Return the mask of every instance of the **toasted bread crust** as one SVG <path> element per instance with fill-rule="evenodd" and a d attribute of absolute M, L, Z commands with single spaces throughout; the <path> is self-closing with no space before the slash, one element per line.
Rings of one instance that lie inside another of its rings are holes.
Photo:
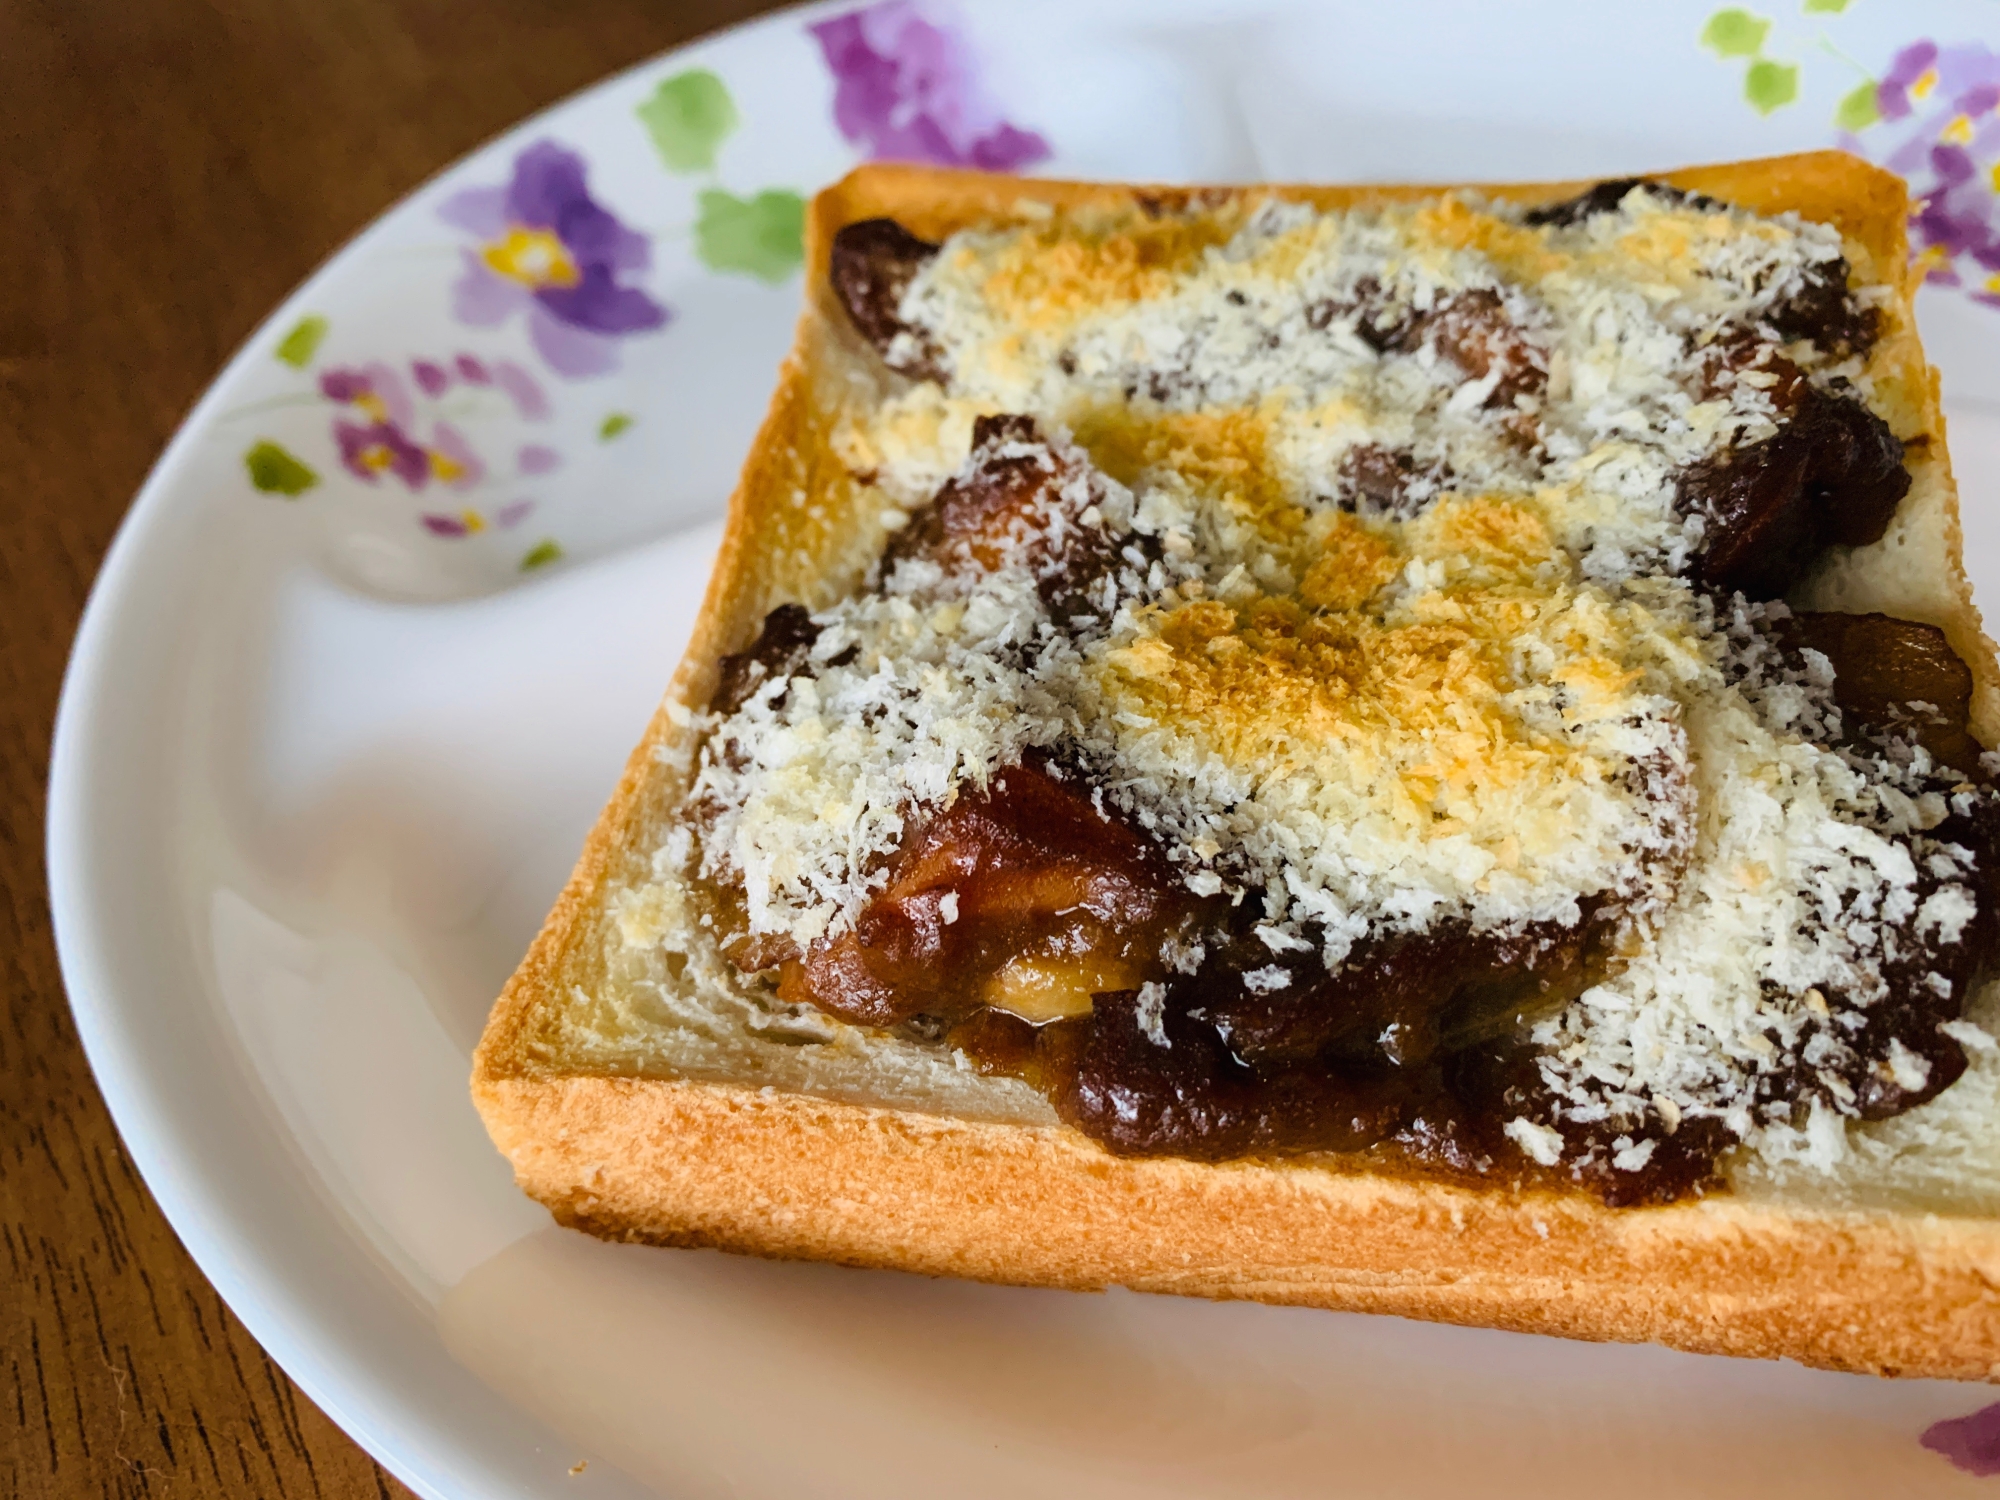
<path fill-rule="evenodd" d="M 690 706 L 707 701 L 720 654 L 741 647 L 775 602 L 826 597 L 878 540 L 806 499 L 852 493 L 829 452 L 812 382 L 828 348 L 846 336 L 823 275 L 833 231 L 859 219 L 889 215 L 930 239 L 973 223 L 1019 218 L 1021 200 L 1070 206 L 1127 204 L 1134 189 L 878 165 L 861 169 L 816 197 L 808 223 L 808 309 L 732 503 L 720 557 L 687 655 L 547 923 L 495 1006 L 474 1061 L 472 1097 L 523 1188 L 564 1222 L 602 1236 L 1069 1288 L 1126 1287 L 1367 1311 L 1592 1339 L 1642 1341 L 1876 1373 L 2000 1380 L 2000 1222 L 1887 1213 L 1802 1213 L 1723 1197 L 1657 1208 L 1612 1210 L 1585 1196 L 1479 1188 L 1311 1165 L 1120 1159 L 1065 1129 L 982 1123 L 702 1081 L 578 1073 L 550 1066 L 542 1038 L 571 995 L 607 984 L 612 892 L 637 881 L 682 784 L 671 768 Z M 1923 492 L 1943 496 L 1946 573 L 1922 617 L 1942 625 L 1978 680 L 1973 729 L 1989 745 L 2000 728 L 2000 668 L 1969 597 L 1934 374 L 1925 364 L 1910 314 L 1902 181 L 1837 152 L 1664 173 L 1663 180 L 1767 213 L 1790 209 L 1841 228 L 1868 278 L 1903 285 L 1870 365 Z M 1328 209 L 1423 196 L 1437 187 L 1277 188 Z M 1579 182 L 1481 189 L 1499 198 L 1552 202 L 1589 186 Z M 1851 584 L 1827 582 L 1830 599 L 1853 598 Z"/>
<path fill-rule="evenodd" d="M 577 1077 L 481 1080 L 480 1106 L 523 1187 L 564 1223 L 609 1238 L 1075 1289 L 1122 1285 L 1143 1290 L 1373 1312 L 1598 1340 L 1651 1340 L 1701 1352 L 1775 1358 L 1868 1373 L 1990 1379 L 2000 1346 L 2000 1237 L 1990 1225 L 1921 1218 L 1795 1216 L 1722 1198 L 1664 1209 L 1614 1211 L 1577 1195 L 1521 1194 L 1287 1165 L 1115 1159 L 1068 1130 L 980 1124 L 722 1085 Z"/>

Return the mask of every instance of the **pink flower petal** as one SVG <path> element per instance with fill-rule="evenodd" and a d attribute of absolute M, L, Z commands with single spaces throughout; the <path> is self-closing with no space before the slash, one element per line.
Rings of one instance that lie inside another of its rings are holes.
<path fill-rule="evenodd" d="M 2000 1402 L 1982 1408 L 1966 1416 L 1934 1423 L 1920 1437 L 1921 1446 L 1940 1454 L 1962 1471 L 1979 1476 L 2000 1475 Z"/>
<path fill-rule="evenodd" d="M 523 420 L 538 421 L 546 419 L 551 414 L 551 406 L 545 391 L 532 374 L 519 364 L 510 360 L 501 360 L 493 366 L 493 379 L 500 389 L 511 399 Z"/>
<path fill-rule="evenodd" d="M 469 188 L 456 193 L 439 205 L 438 214 L 444 221 L 483 240 L 494 238 L 503 232 L 506 226 L 506 190 L 498 186 Z"/>
<path fill-rule="evenodd" d="M 590 332 L 562 322 L 537 300 L 529 317 L 530 334 L 537 351 L 551 368 L 559 374 L 572 378 L 587 378 L 609 372 L 619 364 L 615 337 Z"/>
<path fill-rule="evenodd" d="M 410 426 L 414 416 L 414 404 L 408 386 L 398 372 L 385 362 L 377 360 L 364 365 L 361 371 L 373 393 L 383 404 L 387 421 L 398 428 Z"/>
<path fill-rule="evenodd" d="M 434 424 L 431 447 L 459 472 L 442 481 L 455 488 L 464 489 L 477 484 L 486 475 L 486 466 L 456 427 L 446 421 Z"/>
<path fill-rule="evenodd" d="M 417 385 L 427 396 L 435 398 L 443 393 L 450 384 L 450 374 L 440 365 L 430 360 L 419 359 L 411 361 L 411 373 Z"/>
<path fill-rule="evenodd" d="M 476 326 L 495 327 L 532 300 L 526 288 L 495 274 L 470 250 L 462 251 L 464 266 L 463 273 L 453 286 L 453 313 L 460 321 Z"/>

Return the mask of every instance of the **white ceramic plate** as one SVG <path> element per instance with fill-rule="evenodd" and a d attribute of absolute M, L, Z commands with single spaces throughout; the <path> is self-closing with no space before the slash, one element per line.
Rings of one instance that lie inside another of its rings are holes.
<path fill-rule="evenodd" d="M 1396 1322 L 1115 1294 L 1089 1298 L 610 1246 L 559 1231 L 516 1193 L 465 1097 L 468 1058 L 489 1002 L 529 940 L 674 663 L 702 587 L 722 503 L 762 408 L 796 308 L 800 198 L 870 153 L 1149 180 L 1584 177 L 1851 141 L 1932 193 L 1924 330 L 1944 375 L 1974 575 L 1989 601 L 2000 581 L 2000 251 L 1998 6 L 1794 0 L 1760 13 L 1695 3 L 1310 5 L 1042 0 L 958 11 L 891 3 L 788 13 L 637 68 L 523 125 L 424 187 L 328 263 L 242 349 L 159 461 L 107 561 L 76 647 L 55 746 L 48 857 L 62 958 L 81 1032 L 123 1137 L 181 1238 L 256 1336 L 340 1424 L 424 1495 L 1436 1495 L 1453 1494 L 1953 1495 L 1985 1486 L 1918 1438 L 1985 1405 L 1986 1392 Z M 1932 1437 L 1978 1469 L 1983 1427 Z"/>

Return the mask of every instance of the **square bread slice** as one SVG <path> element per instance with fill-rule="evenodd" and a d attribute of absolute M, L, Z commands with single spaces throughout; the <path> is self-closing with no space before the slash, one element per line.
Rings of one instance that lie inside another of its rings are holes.
<path fill-rule="evenodd" d="M 692 645 L 551 915 L 495 1006 L 474 1062 L 472 1097 L 522 1188 L 564 1223 L 603 1237 L 1081 1290 L 1110 1287 L 1358 1310 L 1591 1339 L 1639 1341 L 1887 1374 L 2000 1380 L 2000 1058 L 1973 1046 L 1969 1072 L 1930 1104 L 1876 1126 L 1850 1126 L 1860 1143 L 1838 1171 L 1813 1175 L 1742 1167 L 1727 1190 L 1660 1206 L 1612 1208 L 1584 1193 L 1447 1182 L 1314 1157 L 1210 1162 L 1113 1155 L 1061 1122 L 1032 1088 L 956 1067 L 947 1049 L 858 1027 L 779 1023 L 746 1002 L 700 933 L 702 899 L 654 862 L 688 793 L 701 721 L 725 653 L 742 651 L 780 602 L 821 608 L 857 588 L 901 517 L 840 453 L 842 420 L 893 384 L 828 287 L 830 243 L 844 225 L 890 217 L 924 240 L 1066 213 L 1130 214 L 1136 201 L 1205 213 L 1267 195 L 1328 210 L 1407 202 L 1451 191 L 1435 187 L 1146 189 L 869 165 L 817 196 L 808 224 L 807 304 L 769 412 L 746 463 Z M 1790 212 L 1837 229 L 1857 281 L 1891 288 L 1867 367 L 1878 409 L 1905 444 L 1912 485 L 1880 542 L 1834 553 L 1790 597 L 1808 608 L 1884 613 L 1941 626 L 1977 679 L 1971 729 L 1984 746 L 2000 733 L 2000 670 L 1969 596 L 1935 374 L 1926 365 L 1912 316 L 1904 183 L 1847 155 L 1828 152 L 1663 173 L 1653 180 L 1763 214 Z M 1496 200 L 1550 204 L 1590 186 L 1567 182 L 1476 189 Z"/>

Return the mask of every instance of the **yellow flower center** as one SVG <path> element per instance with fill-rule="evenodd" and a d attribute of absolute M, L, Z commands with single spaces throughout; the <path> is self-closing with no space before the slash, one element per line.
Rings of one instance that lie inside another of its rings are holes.
<path fill-rule="evenodd" d="M 440 451 L 433 449 L 428 454 L 432 475 L 442 482 L 450 483 L 464 476 L 467 471 L 466 467 Z"/>
<path fill-rule="evenodd" d="M 468 534 L 475 534 L 485 529 L 485 522 L 483 518 L 477 511 L 467 510 L 461 513 L 461 520 Z"/>
<path fill-rule="evenodd" d="M 379 423 L 387 421 L 388 417 L 387 407 L 382 398 L 372 391 L 367 391 L 353 398 L 352 404 L 368 416 L 371 420 Z"/>
<path fill-rule="evenodd" d="M 386 444 L 375 443 L 367 446 L 359 450 L 356 456 L 363 466 L 372 470 L 381 471 L 390 468 L 394 461 L 394 454 Z"/>
<path fill-rule="evenodd" d="M 498 274 L 532 288 L 575 286 L 580 279 L 577 267 L 559 238 L 551 230 L 512 225 L 503 237 L 486 245 L 482 253 L 483 263 Z"/>
<path fill-rule="evenodd" d="M 1962 146 L 1970 144 L 1973 138 L 1974 130 L 1972 122 L 1966 114 L 1959 114 L 1950 121 L 1941 132 L 1940 138 L 1943 142 Z"/>
<path fill-rule="evenodd" d="M 1910 86 L 1910 97 L 1920 101 L 1926 99 L 1935 89 L 1939 82 L 1939 74 L 1937 68 L 1933 67 L 1926 70 Z"/>

